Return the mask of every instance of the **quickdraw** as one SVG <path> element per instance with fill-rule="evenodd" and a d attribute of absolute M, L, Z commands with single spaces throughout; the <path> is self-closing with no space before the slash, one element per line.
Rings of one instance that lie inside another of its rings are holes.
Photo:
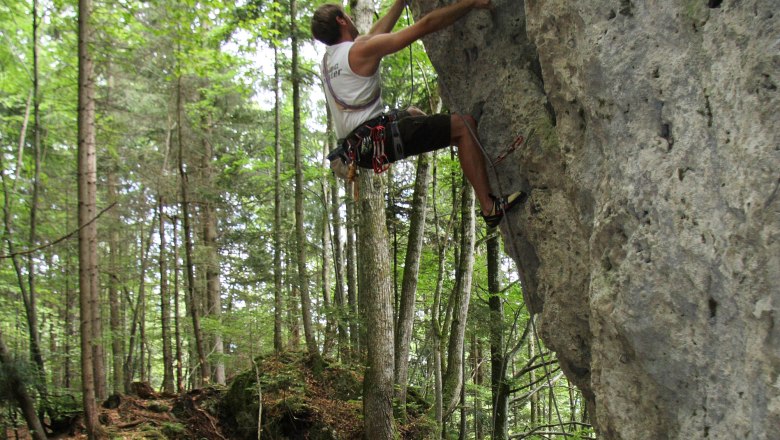
<path fill-rule="evenodd" d="M 380 174 L 386 171 L 390 168 L 390 163 L 388 157 L 385 152 L 385 127 L 382 125 L 377 125 L 372 127 L 370 136 L 373 148 L 373 156 L 372 161 L 373 169 L 376 174 Z"/>
<path fill-rule="evenodd" d="M 497 164 L 504 160 L 508 155 L 512 153 L 525 143 L 526 139 L 530 139 L 534 132 L 534 129 L 531 129 L 528 134 L 528 137 L 526 138 L 522 135 L 518 135 L 508 147 L 504 151 L 499 154 L 493 164 Z"/>

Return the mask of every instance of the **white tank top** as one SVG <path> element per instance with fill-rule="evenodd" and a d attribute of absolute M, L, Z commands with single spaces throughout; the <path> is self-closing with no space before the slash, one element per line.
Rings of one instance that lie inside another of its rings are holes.
<path fill-rule="evenodd" d="M 349 41 L 326 47 L 326 54 L 323 61 L 322 66 L 328 72 L 322 71 L 326 99 L 333 116 L 336 133 L 339 139 L 343 138 L 361 123 L 382 113 L 385 108 L 381 98 L 372 101 L 380 91 L 380 79 L 379 68 L 374 75 L 367 77 L 356 74 L 349 65 L 348 55 L 353 42 Z M 356 109 L 345 108 L 336 101 L 360 108 Z M 333 94 L 337 95 L 335 100 Z"/>

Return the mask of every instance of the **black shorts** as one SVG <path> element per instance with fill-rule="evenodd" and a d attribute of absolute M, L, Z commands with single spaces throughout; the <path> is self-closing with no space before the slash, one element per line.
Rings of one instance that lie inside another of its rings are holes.
<path fill-rule="evenodd" d="M 411 116 L 405 111 L 398 111 L 396 121 L 387 125 L 396 124 L 402 142 L 402 150 L 401 157 L 396 157 L 394 135 L 391 126 L 387 126 L 384 131 L 384 151 L 386 155 L 386 162 L 391 163 L 404 158 L 444 148 L 451 144 L 451 115 L 442 114 Z M 363 147 L 357 150 L 362 150 L 357 156 L 357 164 L 363 168 L 374 168 L 373 155 Z M 352 139 L 354 145 L 358 144 L 355 135 L 357 129 L 345 139 Z M 375 118 L 365 124 L 372 126 Z"/>

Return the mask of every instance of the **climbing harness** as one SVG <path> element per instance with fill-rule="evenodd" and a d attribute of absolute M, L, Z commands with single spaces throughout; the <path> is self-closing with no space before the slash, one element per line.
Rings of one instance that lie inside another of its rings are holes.
<path fill-rule="evenodd" d="M 403 149 L 403 143 L 398 125 L 400 111 L 394 110 L 366 121 L 343 138 L 338 140 L 338 147 L 329 153 L 327 157 L 332 163 L 331 167 L 338 176 L 354 183 L 358 172 L 358 165 L 365 168 L 371 168 L 376 174 L 380 174 L 388 170 L 393 162 L 404 158 Z M 344 172 L 345 167 L 340 165 L 334 167 L 334 162 L 342 161 L 348 171 Z M 355 199 L 359 198 L 357 188 L 355 188 Z M 388 148 L 392 148 L 392 156 L 388 154 Z M 392 145 L 387 144 L 392 138 Z M 336 172 L 338 168 L 342 172 Z"/>

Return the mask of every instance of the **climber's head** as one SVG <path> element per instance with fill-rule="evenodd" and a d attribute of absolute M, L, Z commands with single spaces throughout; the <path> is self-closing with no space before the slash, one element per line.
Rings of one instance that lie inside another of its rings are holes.
<path fill-rule="evenodd" d="M 323 4 L 314 12 L 311 22 L 311 30 L 314 38 L 327 45 L 332 45 L 347 40 L 354 40 L 358 35 L 357 29 L 350 17 L 346 13 L 341 5 L 335 4 Z"/>

